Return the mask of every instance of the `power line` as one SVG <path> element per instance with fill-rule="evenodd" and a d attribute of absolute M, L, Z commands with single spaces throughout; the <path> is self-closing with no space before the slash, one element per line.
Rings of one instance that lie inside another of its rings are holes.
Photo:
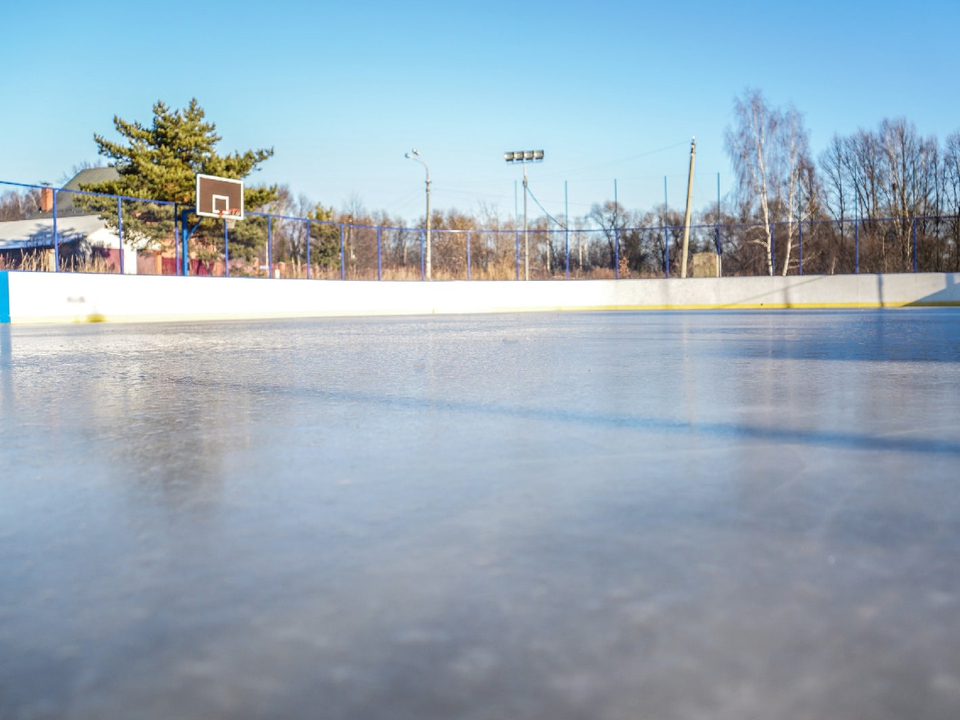
<path fill-rule="evenodd" d="M 527 191 L 531 197 L 537 205 L 544 213 L 547 217 L 564 230 L 568 229 L 565 224 L 561 223 L 552 216 L 542 205 L 537 199 L 529 187 L 529 183 L 527 183 Z"/>
<path fill-rule="evenodd" d="M 620 159 L 582 167 L 566 173 L 568 175 L 575 175 L 582 172 L 616 165 L 652 155 L 689 144 L 689 141 L 686 140 L 673 144 Z M 554 173 L 553 175 L 546 175 L 546 177 L 557 177 Z"/>

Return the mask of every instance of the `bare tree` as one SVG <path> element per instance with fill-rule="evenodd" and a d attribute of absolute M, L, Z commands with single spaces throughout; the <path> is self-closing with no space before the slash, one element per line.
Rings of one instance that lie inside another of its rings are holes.
<path fill-rule="evenodd" d="M 807 197 L 812 196 L 813 180 L 813 165 L 809 158 L 809 143 L 800 113 L 792 105 L 781 113 L 780 132 L 776 139 L 779 145 L 773 153 L 778 189 L 778 203 L 782 206 L 780 215 L 785 215 L 787 220 L 787 243 L 783 262 L 782 275 L 786 276 L 789 270 L 792 248 L 796 231 L 794 208 L 799 207 L 798 197 L 804 184 L 807 186 Z M 803 220 L 803 210 L 801 206 L 797 220 Z"/>
<path fill-rule="evenodd" d="M 0 195 L 0 221 L 7 221 L 24 220 L 39 211 L 41 199 L 41 189 L 30 187 L 21 191 L 9 190 Z"/>
<path fill-rule="evenodd" d="M 854 210 L 854 190 L 850 182 L 848 172 L 848 142 L 835 133 L 827 148 L 819 155 L 819 165 L 823 173 L 824 180 L 823 197 L 827 211 L 839 224 L 838 232 L 832 234 L 834 239 L 825 268 L 828 274 L 834 273 L 846 246 L 846 218 Z"/>
<path fill-rule="evenodd" d="M 773 238 L 773 225 L 779 221 L 785 221 L 787 226 L 786 249 L 782 271 L 785 276 L 788 272 L 795 231 L 794 213 L 803 163 L 812 166 L 808 159 L 808 139 L 800 113 L 791 105 L 784 110 L 769 107 L 760 90 L 747 90 L 743 99 L 734 98 L 734 126 L 727 129 L 725 143 L 736 173 L 741 201 L 750 207 L 757 203 L 763 235 L 759 242 L 767 252 L 767 274 L 774 275 Z"/>
<path fill-rule="evenodd" d="M 356 262 L 356 248 L 358 240 L 358 231 L 355 225 L 362 225 L 371 224 L 363 202 L 359 194 L 352 192 L 340 217 L 341 222 L 347 223 L 345 230 L 345 251 L 350 261 Z"/>
<path fill-rule="evenodd" d="M 588 218 L 601 228 L 606 244 L 606 256 L 601 262 L 608 267 L 613 268 L 616 251 L 616 242 L 625 213 L 621 205 L 613 201 L 607 201 L 602 204 L 594 204 L 591 208 Z"/>
<path fill-rule="evenodd" d="M 943 205 L 942 209 L 948 217 L 949 231 L 948 250 L 945 265 L 954 272 L 960 270 L 960 132 L 955 132 L 948 137 L 945 144 L 943 164 Z"/>
<path fill-rule="evenodd" d="M 882 120 L 877 131 L 861 130 L 846 138 L 835 137 L 829 147 L 820 157 L 820 164 L 828 183 L 827 203 L 832 215 L 841 220 L 855 206 L 861 229 L 861 254 L 876 271 L 904 270 L 909 267 L 916 219 L 921 217 L 921 226 L 927 215 L 940 215 L 941 195 L 946 192 L 945 175 L 949 162 L 946 157 L 942 158 L 936 139 L 919 137 L 914 126 L 904 119 Z"/>
<path fill-rule="evenodd" d="M 905 269 L 908 264 L 912 246 L 911 231 L 915 217 L 926 214 L 932 199 L 934 180 L 932 170 L 937 164 L 938 149 L 934 140 L 920 138 L 913 124 L 901 118 L 881 121 L 878 137 L 884 181 L 883 191 L 885 210 L 894 220 L 895 264 L 898 270 Z M 882 270 L 887 270 L 887 258 L 884 254 Z"/>

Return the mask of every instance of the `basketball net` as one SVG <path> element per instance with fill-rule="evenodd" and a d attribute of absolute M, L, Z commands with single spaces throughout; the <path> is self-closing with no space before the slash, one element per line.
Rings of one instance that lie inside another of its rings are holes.
<path fill-rule="evenodd" d="M 233 229 L 235 226 L 240 213 L 239 209 L 218 210 L 219 217 L 226 220 L 228 230 L 229 229 Z"/>

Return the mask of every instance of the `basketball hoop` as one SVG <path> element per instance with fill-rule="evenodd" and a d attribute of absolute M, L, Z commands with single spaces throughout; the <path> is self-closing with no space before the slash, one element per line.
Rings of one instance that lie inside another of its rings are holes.
<path fill-rule="evenodd" d="M 233 229 L 238 219 L 242 217 L 242 211 L 237 208 L 231 208 L 229 209 L 217 211 L 220 219 L 226 220 L 228 229 Z"/>

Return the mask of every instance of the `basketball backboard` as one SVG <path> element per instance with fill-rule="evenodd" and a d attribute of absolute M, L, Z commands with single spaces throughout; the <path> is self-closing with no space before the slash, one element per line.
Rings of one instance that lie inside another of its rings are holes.
<path fill-rule="evenodd" d="M 231 179 L 200 174 L 196 175 L 196 215 L 204 217 L 226 218 L 234 220 L 243 219 L 244 206 L 243 201 L 243 180 Z"/>

